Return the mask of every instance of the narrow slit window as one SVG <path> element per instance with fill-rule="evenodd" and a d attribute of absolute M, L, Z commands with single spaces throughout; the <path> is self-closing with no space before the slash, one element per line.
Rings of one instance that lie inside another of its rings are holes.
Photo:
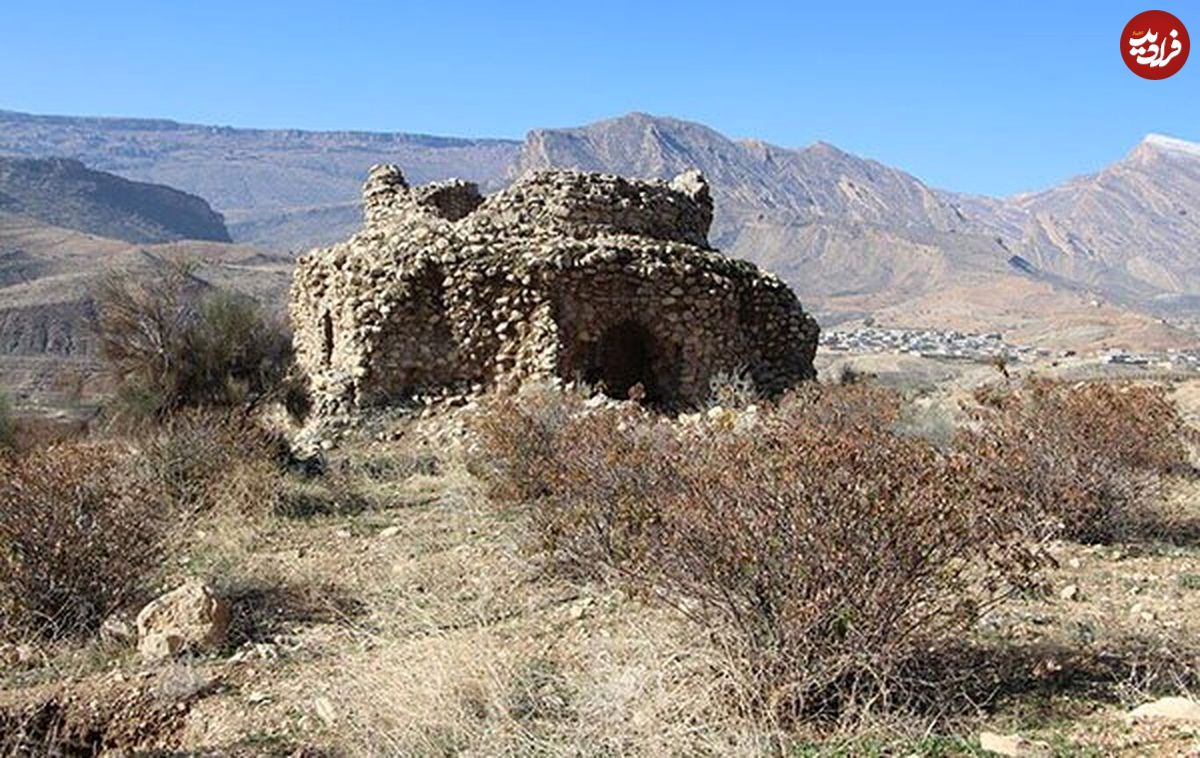
<path fill-rule="evenodd" d="M 326 366 L 331 365 L 334 343 L 334 330 L 332 318 L 330 313 L 327 310 L 323 315 L 322 319 L 323 333 L 323 361 Z"/>

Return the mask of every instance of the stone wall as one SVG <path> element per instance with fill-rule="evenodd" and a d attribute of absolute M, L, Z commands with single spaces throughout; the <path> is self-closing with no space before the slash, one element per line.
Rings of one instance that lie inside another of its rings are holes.
<path fill-rule="evenodd" d="M 352 412 L 359 407 L 400 402 L 415 394 L 479 392 L 488 387 L 545 375 L 588 381 L 622 397 L 633 383 L 641 383 L 650 400 L 677 407 L 704 402 L 712 375 L 744 368 L 768 395 L 812 376 L 818 330 L 785 283 L 747 263 L 726 258 L 706 245 L 713 206 L 706 182 L 694 171 L 667 183 L 564 171 L 534 172 L 484 201 L 474 186 L 455 180 L 411 189 L 394 166 L 373 167 L 364 191 L 365 226 L 348 242 L 310 253 L 299 260 L 291 297 L 298 361 L 311 378 L 318 412 Z"/>

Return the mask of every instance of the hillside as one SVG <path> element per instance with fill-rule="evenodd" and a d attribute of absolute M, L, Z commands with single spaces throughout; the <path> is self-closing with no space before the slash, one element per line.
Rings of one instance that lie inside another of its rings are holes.
<path fill-rule="evenodd" d="M 826 326 L 870 316 L 895 326 L 998 330 L 1042 345 L 1099 347 L 1123 342 L 1164 347 L 1193 342 L 1192 335 L 1160 323 L 1152 291 L 1118 276 L 1081 275 L 1083 267 L 1047 265 L 1054 253 L 1039 254 L 1036 235 L 1024 236 L 1029 219 L 1053 220 L 1043 198 L 1008 200 L 965 197 L 933 190 L 909 174 L 821 143 L 796 151 L 752 140 L 734 141 L 706 127 L 674 119 L 634 114 L 582 127 L 531 131 L 511 173 L 552 166 L 667 178 L 693 165 L 712 180 L 718 213 L 712 237 L 715 244 L 735 256 L 751 260 L 785 277 Z M 1159 214 L 1154 200 L 1142 200 L 1134 211 L 1146 225 Z M 1130 224 L 1114 216 L 1095 220 L 1096 226 Z M 1025 255 L 1028 266 L 1015 266 L 1015 255 Z M 1070 218 L 1058 223 L 1083 224 L 1084 218 Z M 1199 232 L 1182 238 L 1200 241 Z M 1178 239 L 1168 246 L 1182 250 Z"/>
<path fill-rule="evenodd" d="M 1168 303 L 1181 296 L 1200 296 L 1200 263 L 1195 255 L 1200 244 L 1200 145 L 1151 134 L 1123 159 L 1093 175 L 1082 177 L 1042 193 L 1014 198 L 1010 204 L 1025 214 L 1021 242 L 1025 257 L 1043 269 L 1097 286 L 1100 290 Z"/>
<path fill-rule="evenodd" d="M 59 158 L 29 159 L 0 157 L 0 211 L 29 217 L 53 226 L 135 243 L 154 243 L 186 239 L 225 242 L 231 241 L 222 219 L 202 198 L 162 185 L 139 182 L 87 168 L 77 160 Z"/>
<path fill-rule="evenodd" d="M 292 276 L 290 259 L 271 256 L 253 248 L 214 242 L 189 240 L 152 244 L 135 244 L 52 226 L 27 217 L 0 213 L 0 385 L 19 405 L 64 404 L 78 399 L 64 396 L 75 383 L 87 396 L 100 388 L 89 321 L 92 313 L 90 291 L 97 278 L 108 270 L 132 272 L 148 270 L 168 259 L 181 257 L 200 262 L 196 275 L 202 284 L 240 290 L 278 308 Z"/>
<path fill-rule="evenodd" d="M 234 240 L 282 250 L 298 250 L 348 236 L 358 224 L 357 200 L 365 170 L 374 163 L 399 163 L 413 182 L 423 182 L 454 176 L 478 182 L 487 190 L 497 187 L 520 144 L 509 140 L 448 138 L 414 134 L 251 129 L 183 124 L 167 120 L 46 116 L 0 111 L 0 155 L 74 157 L 95 168 L 138 180 L 167 184 L 204 197 L 224 214 Z M 288 229 L 306 230 L 301 235 Z"/>

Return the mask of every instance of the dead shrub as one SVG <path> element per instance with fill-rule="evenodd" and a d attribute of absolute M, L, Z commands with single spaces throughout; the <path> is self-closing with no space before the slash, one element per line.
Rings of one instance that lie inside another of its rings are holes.
<path fill-rule="evenodd" d="M 286 440 L 258 424 L 254 419 L 238 411 L 190 408 L 134 431 L 130 438 L 135 453 L 128 464 L 134 477 L 160 506 L 181 521 L 211 513 L 257 518 L 273 516 L 296 518 L 357 513 L 368 506 L 349 480 L 338 472 L 326 472 L 318 477 L 297 477 L 288 472 L 289 452 Z"/>
<path fill-rule="evenodd" d="M 283 321 L 268 317 L 254 300 L 235 293 L 209 290 L 207 285 L 194 277 L 192 265 L 182 262 L 167 262 L 145 276 L 113 273 L 103 278 L 94 290 L 95 314 L 93 325 L 102 356 L 116 382 L 119 409 L 128 417 L 162 416 L 182 408 L 204 406 L 237 406 L 277 394 L 287 399 L 293 394 L 284 382 L 291 360 L 291 341 Z"/>
<path fill-rule="evenodd" d="M 1073 383 L 1033 378 L 1016 387 L 983 388 L 975 395 L 981 406 L 976 430 L 963 433 L 958 444 L 980 460 L 985 486 L 1004 491 L 1027 505 L 1027 530 L 1036 533 L 1053 533 L 1084 542 L 1102 542 L 1138 536 L 1153 528 L 1147 508 L 1158 493 L 1162 475 L 1188 468 L 1187 430 L 1163 386 L 1097 382 Z"/>
<path fill-rule="evenodd" d="M 123 472 L 119 453 L 100 445 L 72 444 L 52 447 L 0 461 L 0 614 L 6 633 L 58 638 L 95 630 L 106 615 L 130 599 L 159 560 L 164 520 L 152 499 Z"/>
<path fill-rule="evenodd" d="M 0 448 L 20 453 L 83 440 L 87 438 L 90 432 L 91 423 L 89 419 L 79 418 L 69 418 L 26 414 L 12 419 L 7 446 L 0 441 Z"/>
<path fill-rule="evenodd" d="M 240 413 L 199 410 L 190 410 L 165 418 L 159 423 L 136 432 L 132 438 L 136 453 L 130 461 L 133 476 L 163 509 L 181 516 L 218 508 L 228 503 L 239 509 L 270 513 L 281 494 L 282 460 L 286 453 L 285 443 Z"/>
<path fill-rule="evenodd" d="M 894 393 L 866 383 L 837 387 L 808 387 L 786 398 L 746 429 L 707 423 L 687 428 L 640 411 L 591 409 L 577 399 L 544 393 L 492 400 L 474 423 L 497 496 L 525 503 L 542 548 L 556 566 L 578 573 L 612 572 L 683 611 L 713 633 L 731 635 L 744 657 L 747 672 L 757 683 L 758 707 L 787 718 L 816 713 L 848 713 L 904 698 L 899 679 L 906 663 L 968 626 L 983 608 L 1032 582 L 1041 557 L 1021 541 L 1014 503 L 993 491 L 978 488 L 973 458 L 893 431 L 901 403 Z"/>
<path fill-rule="evenodd" d="M 708 407 L 743 408 L 755 403 L 760 399 L 760 394 L 748 369 L 745 365 L 739 365 L 729 370 L 716 373 L 709 379 L 709 394 Z"/>

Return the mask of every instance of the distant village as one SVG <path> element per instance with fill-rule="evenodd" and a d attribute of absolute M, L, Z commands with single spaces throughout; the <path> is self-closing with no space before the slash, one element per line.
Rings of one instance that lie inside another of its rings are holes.
<path fill-rule="evenodd" d="M 1072 357 L 1075 351 L 1057 351 L 1025 345 L 1016 345 L 1006 342 L 1001 333 L 972 334 L 956 330 L 912 329 L 865 327 L 859 329 L 822 332 L 819 343 L 822 350 L 852 353 L 892 352 L 946 360 L 1024 362 L 1042 359 Z M 1102 353 L 1099 357 L 1109 364 L 1200 370 L 1200 348 L 1181 351 L 1172 350 L 1164 353 L 1137 353 L 1116 349 Z"/>

